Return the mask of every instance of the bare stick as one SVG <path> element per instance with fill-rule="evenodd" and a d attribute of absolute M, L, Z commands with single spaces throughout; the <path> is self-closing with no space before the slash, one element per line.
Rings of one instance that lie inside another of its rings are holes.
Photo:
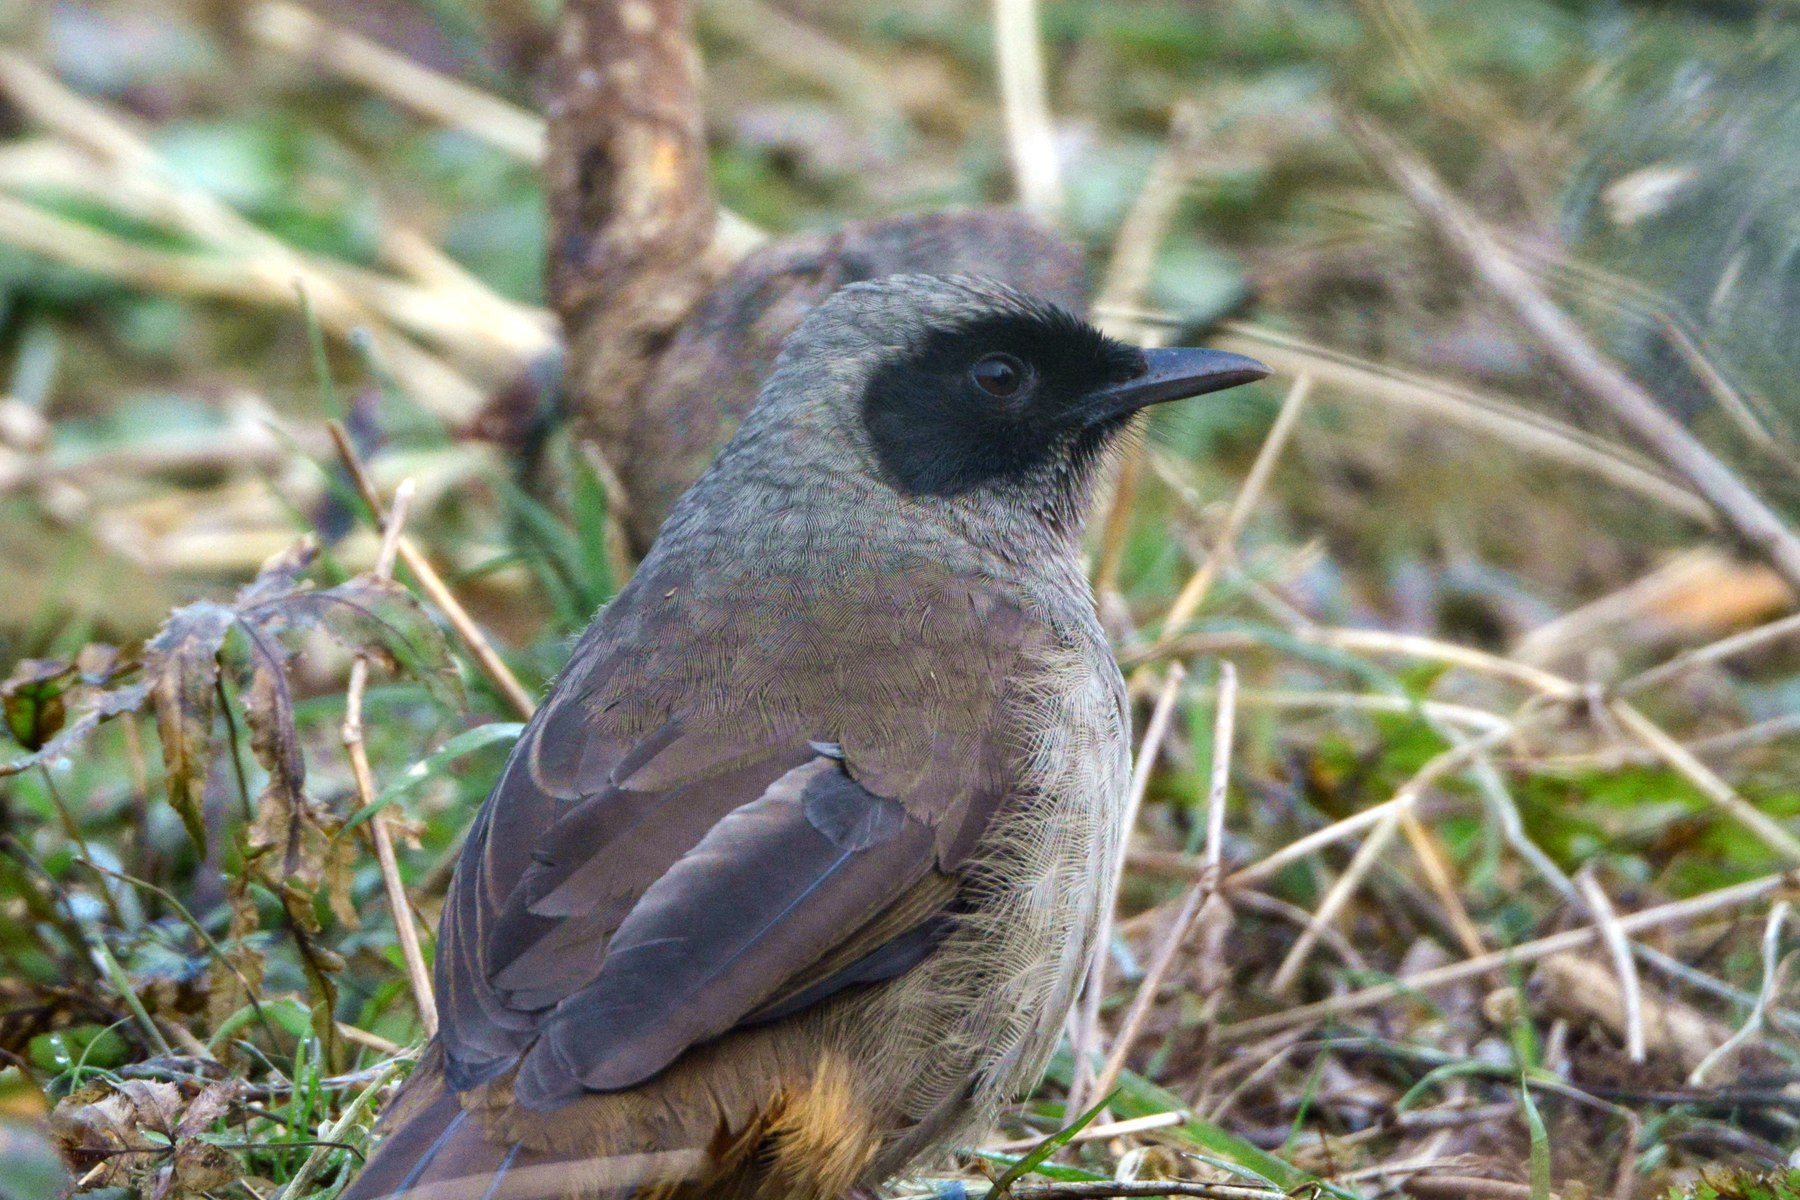
<path fill-rule="evenodd" d="M 1628 1057 L 1634 1064 L 1646 1061 L 1646 1049 L 1642 998 L 1639 978 L 1627 939 L 1611 901 L 1591 871 L 1582 871 L 1575 881 L 1610 953 L 1620 984 Z"/>
<path fill-rule="evenodd" d="M 1549 298 L 1494 237 L 1448 190 L 1424 162 L 1364 117 L 1347 117 L 1342 124 L 1374 164 L 1389 175 L 1463 264 L 1508 305 L 1516 319 L 1539 338 L 1545 350 L 1569 378 L 1600 403 L 1694 486 L 1744 542 L 1765 558 L 1793 588 L 1800 591 L 1800 541 L 1774 511 L 1625 372 L 1594 346 L 1580 327 Z"/>
<path fill-rule="evenodd" d="M 1166 615 L 1159 643 L 1171 640 L 1201 607 L 1227 556 L 1232 553 L 1238 536 L 1250 512 L 1259 500 L 1302 411 L 1312 386 L 1310 375 L 1301 374 L 1294 382 L 1233 504 L 1209 554 L 1184 587 Z"/>
<path fill-rule="evenodd" d="M 368 824 L 417 1010 L 428 1036 L 436 1036 L 437 1015 L 429 970 L 425 962 L 412 911 L 398 867 L 388 811 L 377 811 Z M 341 736 L 352 767 L 360 806 L 365 809 L 375 803 L 377 794 L 363 736 L 362 709 L 369 668 L 368 655 L 357 654 L 350 671 Z M 391 510 L 385 520 L 381 544 L 373 573 L 378 580 L 391 580 L 399 538 L 411 505 L 414 489 L 413 479 L 406 478 L 397 486 Z"/>
<path fill-rule="evenodd" d="M 1105 988 L 1118 883 L 1122 875 L 1125 856 L 1154 763 L 1170 724 L 1186 670 L 1178 663 L 1172 665 L 1154 707 L 1133 770 L 1119 834 L 1120 840 L 1113 875 L 1113 888 L 1102 902 L 1101 917 L 1092 952 L 1076 1039 L 1073 1048 L 1074 1066 L 1068 1106 L 1069 1111 L 1080 1111 L 1087 1096 L 1094 1094 L 1087 1089 L 1086 1070 L 1091 1070 L 1091 1054 L 1099 1039 L 1099 1011 Z"/>
<path fill-rule="evenodd" d="M 535 703 L 424 555 L 408 538 L 401 536 L 397 544 L 398 556 L 412 572 L 429 599 L 437 606 L 461 638 L 478 664 L 518 714 L 527 721 L 535 711 Z M 341 459 L 359 493 L 380 521 L 383 511 L 379 498 L 343 427 L 335 420 L 326 424 Z"/>
<path fill-rule="evenodd" d="M 1589 926 L 1555 934 L 1517 946 L 1364 988 L 1337 997 L 1242 1021 L 1219 1029 L 1214 1035 L 1225 1041 L 1240 1042 L 1356 1012 L 1414 992 L 1427 992 L 1513 964 L 1531 963 L 1563 951 L 1578 949 L 1599 940 L 1598 928 Z M 1620 917 L 1620 927 L 1626 934 L 1634 934 L 1764 899 L 1773 893 L 1800 886 L 1800 872 L 1790 871 L 1763 876 L 1758 879 Z"/>
<path fill-rule="evenodd" d="M 1059 166 L 1047 96 L 1036 0 L 994 0 L 995 48 L 1009 150 L 1021 206 L 1035 215 L 1052 219 L 1061 212 L 1063 200 Z"/>

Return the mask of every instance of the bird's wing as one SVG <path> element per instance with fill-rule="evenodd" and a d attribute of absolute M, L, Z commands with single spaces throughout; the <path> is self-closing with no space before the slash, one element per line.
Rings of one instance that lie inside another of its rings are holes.
<path fill-rule="evenodd" d="M 901 611 L 859 625 L 834 607 L 799 603 L 783 614 L 778 643 L 752 630 L 758 653 L 742 657 L 742 638 L 716 632 L 706 654 L 675 652 L 692 607 L 669 607 L 662 620 L 638 621 L 631 609 L 670 601 L 648 579 L 602 620 L 521 740 L 469 837 L 439 937 L 440 1014 L 451 1086 L 468 1087 L 520 1065 L 514 1093 L 530 1108 L 552 1108 L 585 1091 L 627 1088 L 662 1070 L 688 1047 L 741 1024 L 787 1014 L 853 984 L 889 978 L 916 964 L 941 936 L 958 866 L 1007 792 L 1006 765 L 1016 755 L 996 726 L 1007 682 L 1034 625 L 1014 608 L 941 585 L 894 589 Z M 657 666 L 658 653 L 681 668 L 674 674 Z"/>

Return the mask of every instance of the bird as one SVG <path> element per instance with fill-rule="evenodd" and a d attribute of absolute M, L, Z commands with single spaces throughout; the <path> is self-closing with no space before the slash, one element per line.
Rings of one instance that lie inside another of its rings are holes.
<path fill-rule="evenodd" d="M 1127 695 L 1081 565 L 1081 533 L 1110 454 L 1144 408 L 1263 379 L 1262 363 L 1213 349 L 1131 347 L 1049 302 L 980 277 L 905 274 L 847 285 L 813 309 L 784 344 L 756 403 L 712 464 L 679 500 L 634 575 L 582 635 L 474 820 L 441 915 L 435 970 L 439 1031 L 377 1125 L 378 1145 L 346 1200 L 833 1200 L 872 1196 L 883 1181 L 979 1127 L 1042 1075 L 1077 990 L 1115 880 L 1130 765 Z"/>

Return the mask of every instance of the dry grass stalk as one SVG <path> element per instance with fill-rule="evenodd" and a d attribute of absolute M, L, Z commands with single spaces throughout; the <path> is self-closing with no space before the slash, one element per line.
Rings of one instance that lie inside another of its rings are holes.
<path fill-rule="evenodd" d="M 1343 995 L 1221 1027 L 1214 1035 L 1224 1041 L 1239 1042 L 1348 1015 L 1415 992 L 1427 992 L 1515 964 L 1533 962 L 1563 951 L 1580 949 L 1600 939 L 1598 928 L 1588 926 L 1544 937 L 1521 945 L 1359 989 Z M 1685 921 L 1715 912 L 1756 902 L 1782 891 L 1800 887 L 1800 873 L 1789 870 L 1619 917 L 1620 928 L 1628 935 Z"/>
<path fill-rule="evenodd" d="M 542 161 L 545 149 L 544 122 L 537 115 L 417 63 L 360 34 L 328 22 L 301 5 L 278 0 L 253 5 L 243 20 L 246 31 L 270 49 L 303 59 L 401 103 L 431 119 L 480 139 L 512 156 L 528 162 Z"/>
<path fill-rule="evenodd" d="M 484 672 L 519 716 L 528 720 L 535 711 L 535 703 L 425 556 L 408 538 L 401 536 L 396 544 L 399 557 L 413 573 L 420 587 L 444 615 Z M 342 426 L 334 421 L 328 423 L 328 428 L 343 463 L 359 493 L 379 521 L 383 519 L 383 508 L 370 478 Z"/>
<path fill-rule="evenodd" d="M 1108 333 L 1144 346 L 1160 346 L 1167 340 L 1167 328 L 1138 316 L 1158 254 L 1172 224 L 1181 197 L 1192 178 L 1196 158 L 1205 132 L 1196 108 L 1178 105 L 1171 117 L 1169 135 L 1115 237 L 1112 253 L 1092 307 L 1095 318 Z M 1134 439 L 1127 447 L 1106 501 L 1095 587 L 1102 595 L 1116 590 L 1131 521 L 1133 504 L 1141 482 L 1147 448 L 1143 439 Z"/>
<path fill-rule="evenodd" d="M 1347 399 L 1374 400 L 1391 409 L 1414 412 L 1591 475 L 1693 520 L 1711 524 L 1715 519 L 1710 507 L 1690 490 L 1669 478 L 1646 458 L 1598 436 L 1530 410 L 1509 399 L 1352 355 L 1249 322 L 1234 321 L 1223 324 L 1216 345 L 1260 358 L 1281 374 L 1310 373 L 1324 386 Z"/>
<path fill-rule="evenodd" d="M 423 117 L 467 133 L 524 162 L 542 163 L 547 147 L 546 122 L 538 115 L 420 64 L 388 48 L 323 19 L 296 4 L 270 0 L 252 13 L 246 29 L 272 50 L 307 58 L 313 65 L 359 85 Z M 738 214 L 720 208 L 715 245 L 730 258 L 741 257 L 768 240 L 763 231 Z"/>
<path fill-rule="evenodd" d="M 1401 821 L 1416 799 L 1416 790 L 1404 788 L 1396 796 L 1351 859 L 1344 872 L 1327 891 L 1308 925 L 1297 938 L 1270 981 L 1269 990 L 1277 996 L 1289 995 L 1298 980 L 1299 973 L 1319 939 L 1319 929 L 1335 922 L 1343 907 L 1359 888 L 1391 840 Z"/>
<path fill-rule="evenodd" d="M 994 0 L 995 48 L 1008 147 L 1021 206 L 1028 212 L 1053 221 L 1063 210 L 1061 172 L 1047 93 L 1036 0 Z"/>
<path fill-rule="evenodd" d="M 1177 636 L 1181 628 L 1199 611 L 1227 558 L 1233 553 L 1236 541 L 1248 516 L 1260 499 L 1299 418 L 1312 388 L 1312 376 L 1302 373 L 1295 380 L 1236 497 L 1211 551 L 1180 592 L 1165 617 L 1159 645 Z"/>
<path fill-rule="evenodd" d="M 1179 1125 L 1190 1119 L 1190 1114 L 1182 1111 L 1171 1111 L 1118 1121 L 1095 1124 L 1084 1128 L 1069 1139 L 1069 1144 L 1108 1140 Z M 1040 1136 L 1003 1142 L 984 1147 L 987 1152 L 1005 1154 L 1018 1153 L 1033 1149 L 1043 1141 Z"/>
<path fill-rule="evenodd" d="M 1698 490 L 1726 522 L 1751 547 L 1761 554 L 1793 588 L 1800 590 L 1800 540 L 1771 508 L 1618 366 L 1599 351 L 1570 317 L 1554 304 L 1465 206 L 1455 199 L 1427 165 L 1365 117 L 1346 117 L 1342 124 L 1376 167 L 1388 174 L 1462 263 L 1508 305 L 1517 320 L 1538 337 L 1543 347 L 1567 376 L 1621 421 Z"/>
<path fill-rule="evenodd" d="M 1800 863 L 1800 841 L 1779 822 L 1752 804 L 1683 746 L 1623 698 L 1615 698 L 1605 706 L 1624 729 L 1661 757 L 1668 765 L 1686 778 L 1716 806 L 1753 833 L 1780 856 L 1794 863 Z"/>
<path fill-rule="evenodd" d="M 411 905 L 399 872 L 389 813 L 384 810 L 375 813 L 368 824 L 416 1007 L 428 1037 L 436 1035 L 437 1017 L 430 972 L 423 955 Z M 347 690 L 341 737 L 352 767 L 360 806 L 366 808 L 376 802 L 377 794 L 363 736 L 362 709 L 369 668 L 368 655 L 358 654 L 352 665 Z M 377 579 L 391 579 L 399 540 L 415 490 L 411 478 L 401 481 L 383 525 L 382 539 L 374 570 Z"/>
<path fill-rule="evenodd" d="M 1106 990 L 1117 882 L 1114 894 L 1103 901 L 1100 927 L 1097 931 L 1072 1044 L 1075 1065 L 1067 1108 L 1071 1113 L 1083 1110 L 1085 1098 L 1094 1094 L 1091 1088 L 1092 1054 L 1098 1048 L 1100 1036 L 1100 1006 Z M 1135 761 L 1121 826 L 1119 851 L 1114 881 L 1122 877 L 1126 852 L 1157 756 L 1168 732 L 1186 673 L 1179 663 L 1172 664 L 1153 710 Z"/>
<path fill-rule="evenodd" d="M 1410 806 L 1400 810 L 1400 829 L 1421 866 L 1428 884 L 1441 906 L 1465 953 L 1472 958 L 1486 952 L 1486 944 L 1462 900 L 1452 871 L 1441 846 L 1435 837 L 1418 818 L 1416 811 Z"/>
<path fill-rule="evenodd" d="M 134 216 L 193 238 L 207 248 L 207 253 L 177 253 L 141 246 L 11 199 L 0 219 L 0 237 L 34 253 L 146 289 L 294 309 L 303 290 L 323 328 L 342 339 L 363 328 L 394 375 L 419 403 L 452 424 L 461 424 L 483 404 L 482 390 L 456 369 L 401 334 L 404 328 L 494 375 L 505 375 L 554 344 L 546 317 L 488 292 L 476 303 L 466 288 L 444 293 L 302 252 L 256 226 L 220 199 L 178 177 L 120 113 L 74 92 L 40 67 L 14 52 L 0 50 L 0 86 L 30 115 L 104 166 L 83 187 L 103 204 L 124 203 Z"/>
<path fill-rule="evenodd" d="M 1640 982 L 1627 940 L 1611 901 L 1591 871 L 1584 871 L 1576 877 L 1576 883 L 1608 949 L 1618 981 L 1628 1059 L 1635 1064 L 1646 1062 L 1646 1043 L 1644 1011 Z"/>
<path fill-rule="evenodd" d="M 1659 665 L 1621 682 L 1615 690 L 1619 695 L 1628 696 L 1679 678 L 1703 666 L 1710 665 L 1795 634 L 1800 634 L 1800 614 L 1795 614 L 1682 653 Z"/>
<path fill-rule="evenodd" d="M 1099 1200 L 1115 1198 L 1197 1197 L 1205 1200 L 1287 1200 L 1287 1192 L 1246 1185 L 1206 1183 L 1184 1180 L 1152 1180 L 1055 1183 L 1013 1186 L 1010 1190 L 1011 1200 Z"/>
<path fill-rule="evenodd" d="M 1743 1025 L 1724 1042 L 1695 1065 L 1687 1080 L 1690 1087 L 1702 1087 L 1709 1073 L 1750 1038 L 1768 1026 L 1770 1001 L 1776 992 L 1782 969 L 1780 948 L 1783 928 L 1792 912 L 1792 903 L 1784 898 L 1773 906 L 1766 925 L 1762 945 L 1762 981 L 1754 1004 Z"/>

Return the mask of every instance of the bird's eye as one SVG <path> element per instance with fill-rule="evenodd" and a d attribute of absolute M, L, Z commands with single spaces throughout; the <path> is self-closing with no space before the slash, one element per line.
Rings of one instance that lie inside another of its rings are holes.
<path fill-rule="evenodd" d="M 1010 354 L 994 353 L 985 356 L 976 363 L 971 371 L 971 377 L 982 390 L 993 397 L 1005 399 L 1015 396 L 1025 383 L 1026 373 L 1024 365 Z"/>

